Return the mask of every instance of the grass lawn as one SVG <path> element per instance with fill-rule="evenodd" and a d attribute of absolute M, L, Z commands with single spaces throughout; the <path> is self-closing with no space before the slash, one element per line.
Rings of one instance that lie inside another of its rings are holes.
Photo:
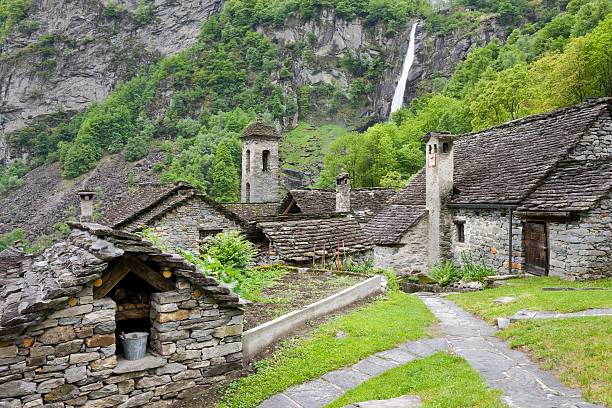
<path fill-rule="evenodd" d="M 295 384 L 300 384 L 319 377 L 325 373 L 355 363 L 373 353 L 391 348 L 404 342 L 426 336 L 425 329 L 431 325 L 436 319 L 418 297 L 399 292 L 387 293 L 387 300 L 379 300 L 356 311 L 339 317 L 317 328 L 309 337 L 289 340 L 272 358 L 255 363 L 260 372 L 245 378 L 238 379 L 229 386 L 222 401 L 218 406 L 225 408 L 243 408 L 254 407 L 271 396 Z M 335 338 L 339 330 L 347 335 L 343 338 Z"/>
<path fill-rule="evenodd" d="M 601 287 L 612 289 L 612 279 L 605 279 L 596 281 L 580 282 L 568 282 L 556 277 L 529 277 L 506 281 L 512 285 L 502 285 L 501 287 L 475 292 L 451 295 L 447 297 L 466 310 L 481 317 L 491 324 L 494 324 L 497 317 L 509 317 L 519 310 L 524 309 L 547 311 L 557 311 L 565 313 L 579 311 L 587 309 L 612 307 L 612 290 L 592 291 L 542 291 L 541 288 L 557 286 L 583 288 L 588 286 Z M 517 298 L 513 303 L 501 304 L 492 303 L 492 300 L 502 296 L 513 296 Z"/>
<path fill-rule="evenodd" d="M 405 395 L 419 395 L 424 403 L 424 407 L 464 408 L 473 407 L 493 408 L 498 407 L 506 407 L 498 397 L 502 392 L 489 389 L 480 376 L 461 358 L 442 352 L 420 360 L 414 361 L 388 371 L 363 383 L 350 391 L 324 408 L 339 408 L 352 403 L 363 401 L 389 399 Z"/>
<path fill-rule="evenodd" d="M 566 385 L 571 387 L 585 388 L 583 395 L 588 401 L 604 404 L 612 408 L 612 317 L 608 316 L 600 317 L 584 317 L 548 320 L 536 320 L 513 323 L 509 328 L 498 333 L 499 337 L 510 340 L 510 347 L 526 346 L 539 360 L 541 367 L 551 371 Z"/>

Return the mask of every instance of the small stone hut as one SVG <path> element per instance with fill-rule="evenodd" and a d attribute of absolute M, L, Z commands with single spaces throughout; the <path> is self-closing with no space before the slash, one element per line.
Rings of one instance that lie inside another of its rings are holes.
<path fill-rule="evenodd" d="M 388 207 L 367 223 L 365 230 L 376 245 L 374 251 L 375 267 L 393 267 L 402 274 L 425 272 L 435 263 L 449 259 L 461 262 L 462 253 L 471 254 L 475 261 L 484 260 L 486 264 L 502 273 L 526 272 L 531 274 L 560 276 L 570 279 L 586 279 L 612 276 L 612 98 L 588 99 L 580 105 L 519 119 L 480 131 L 459 136 L 433 132 L 426 135 L 427 164 L 391 202 Z"/>
<path fill-rule="evenodd" d="M 129 232 L 139 232 L 149 227 L 173 252 L 180 248 L 197 252 L 200 244 L 206 237 L 233 230 L 242 231 L 246 226 L 246 222 L 227 208 L 185 182 L 175 183 L 149 183 L 137 184 L 132 192 L 120 200 L 97 220 L 101 224 Z"/>
<path fill-rule="evenodd" d="M 135 235 L 93 223 L 71 223 L 73 229 L 66 241 L 58 243 L 19 267 L 0 268 L 0 278 L 4 283 L 0 290 L 0 407 L 66 406 L 107 407 L 167 407 L 195 387 L 214 384 L 242 366 L 242 342 L 243 310 L 239 297 L 177 255 L 163 253 Z M 121 332 L 144 331 L 150 333 L 146 357 L 135 361 L 124 360 L 118 336 Z"/>

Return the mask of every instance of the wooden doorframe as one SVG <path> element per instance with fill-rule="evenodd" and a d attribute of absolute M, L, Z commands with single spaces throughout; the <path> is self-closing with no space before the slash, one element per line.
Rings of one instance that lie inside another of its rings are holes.
<path fill-rule="evenodd" d="M 550 267 L 550 253 L 548 231 L 548 226 L 546 220 L 536 219 L 532 219 L 530 220 L 525 220 L 523 226 L 523 239 L 525 254 L 525 271 L 528 273 L 539 276 L 548 276 Z M 544 229 L 545 262 L 543 267 L 530 263 L 529 255 L 530 253 L 528 246 L 527 232 L 529 231 L 528 224 L 536 224 L 543 225 Z"/>

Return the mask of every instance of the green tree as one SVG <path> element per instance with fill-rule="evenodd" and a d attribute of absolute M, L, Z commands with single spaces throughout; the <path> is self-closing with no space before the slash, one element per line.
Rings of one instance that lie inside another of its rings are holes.
<path fill-rule="evenodd" d="M 222 144 L 217 150 L 214 160 L 214 165 L 212 173 L 212 186 L 209 194 L 216 200 L 222 202 L 234 202 L 238 200 L 239 184 L 239 178 L 236 168 L 233 163 L 230 151 L 226 145 Z"/>
<path fill-rule="evenodd" d="M 612 12 L 594 29 L 592 33 L 587 34 L 585 43 L 582 50 L 586 62 L 585 71 L 589 78 L 589 86 L 592 91 L 592 96 L 612 96 Z"/>
<path fill-rule="evenodd" d="M 99 148 L 94 139 L 89 133 L 84 133 L 79 135 L 68 149 L 64 160 L 62 177 L 70 179 L 78 176 L 88 171 L 96 166 L 97 162 L 102 157 L 102 150 Z"/>
<path fill-rule="evenodd" d="M 144 157 L 147 153 L 147 143 L 145 139 L 141 136 L 137 136 L 129 139 L 124 152 L 125 157 L 127 161 L 135 161 L 139 160 Z"/>

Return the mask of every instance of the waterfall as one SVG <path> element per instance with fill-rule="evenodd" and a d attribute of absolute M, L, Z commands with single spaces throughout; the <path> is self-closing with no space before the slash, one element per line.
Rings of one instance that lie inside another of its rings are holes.
<path fill-rule="evenodd" d="M 418 22 L 415 22 L 412 27 L 409 41 L 409 45 L 403 65 L 401 75 L 396 87 L 391 105 L 391 111 L 390 109 L 389 119 L 391 119 L 391 115 L 396 111 L 402 107 L 406 85 L 409 72 L 414 60 L 415 40 L 415 33 Z"/>

